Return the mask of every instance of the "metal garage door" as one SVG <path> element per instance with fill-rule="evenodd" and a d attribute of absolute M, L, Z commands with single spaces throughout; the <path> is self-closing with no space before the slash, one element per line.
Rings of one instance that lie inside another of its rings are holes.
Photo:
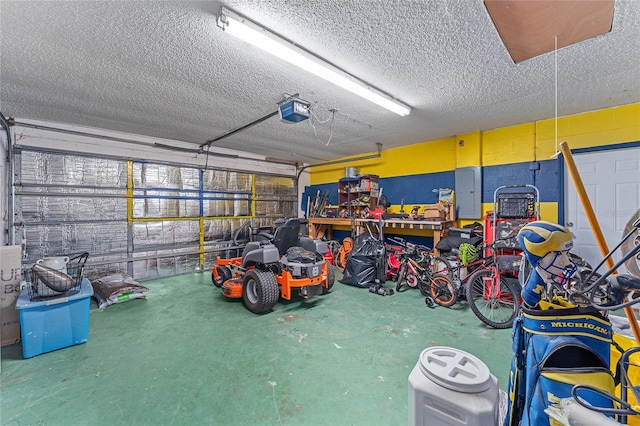
<path fill-rule="evenodd" d="M 574 154 L 574 158 L 590 200 L 610 250 L 619 243 L 625 229 L 625 226 L 640 206 L 640 147 Z M 569 175 L 565 170 L 566 218 L 566 223 L 575 235 L 574 252 L 584 258 L 595 267 L 603 259 L 572 181 Z M 621 258 L 619 249 L 613 259 L 617 260 Z"/>

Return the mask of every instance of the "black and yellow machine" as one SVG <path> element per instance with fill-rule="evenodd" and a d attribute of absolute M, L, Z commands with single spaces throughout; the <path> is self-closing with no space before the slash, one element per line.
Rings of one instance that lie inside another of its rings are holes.
<path fill-rule="evenodd" d="M 280 297 L 289 301 L 295 293 L 304 298 L 328 293 L 335 281 L 335 272 L 332 265 L 326 261 L 327 243 L 300 235 L 301 225 L 307 225 L 305 220 L 297 218 L 289 218 L 277 228 L 272 239 L 248 242 L 243 251 L 242 256 L 226 259 L 218 258 L 212 268 L 212 280 L 214 285 L 221 288 L 224 296 L 230 298 L 242 298 L 247 309 L 258 314 L 269 312 L 273 309 Z"/>

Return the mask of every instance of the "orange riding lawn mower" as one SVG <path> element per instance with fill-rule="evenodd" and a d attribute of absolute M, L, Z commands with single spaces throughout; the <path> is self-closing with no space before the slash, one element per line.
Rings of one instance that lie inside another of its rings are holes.
<path fill-rule="evenodd" d="M 325 260 L 324 256 L 327 251 L 327 243 L 320 240 L 314 240 L 306 236 L 301 236 L 301 225 L 307 225 L 307 220 L 296 218 L 281 220 L 271 239 L 248 242 L 244 248 L 241 257 L 222 259 L 218 257 L 212 268 L 212 280 L 214 285 L 221 288 L 224 296 L 230 298 L 242 298 L 246 308 L 253 313 L 260 314 L 271 311 L 281 297 L 289 301 L 295 293 L 305 299 L 330 292 L 335 280 L 335 272 L 332 265 Z"/>

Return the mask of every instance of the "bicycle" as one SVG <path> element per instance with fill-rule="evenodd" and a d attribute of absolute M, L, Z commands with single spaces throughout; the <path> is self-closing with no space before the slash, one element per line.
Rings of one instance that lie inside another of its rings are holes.
<path fill-rule="evenodd" d="M 519 312 L 520 304 L 520 288 L 516 278 L 503 273 L 496 262 L 492 261 L 490 265 L 483 267 L 472 274 L 469 278 L 466 290 L 466 298 L 472 311 L 482 322 L 496 329 L 503 329 L 511 327 Z"/>
<path fill-rule="evenodd" d="M 409 288 L 414 288 L 418 287 L 420 282 L 426 281 L 430 280 L 432 275 L 427 267 L 420 263 L 424 263 L 424 256 L 420 255 L 419 254 L 417 260 L 414 253 L 404 251 L 400 255 L 398 271 L 396 278 L 396 291 L 401 291 L 402 288 L 405 282 Z"/>
<path fill-rule="evenodd" d="M 385 279 L 387 280 L 396 281 L 398 276 L 401 265 L 401 258 L 403 257 L 406 250 L 404 247 L 396 245 L 392 245 L 385 243 L 385 248 L 386 270 Z"/>
<path fill-rule="evenodd" d="M 484 323 L 494 328 L 500 329 L 509 328 L 519 312 L 520 300 L 520 291 L 519 284 L 513 282 L 517 276 L 508 264 L 516 256 L 498 255 L 492 243 L 482 251 L 492 253 L 489 257 L 479 258 L 466 264 L 462 263 L 447 269 L 441 269 L 438 274 L 434 275 L 430 283 L 421 287 L 421 291 L 433 298 L 436 303 L 442 306 L 449 307 L 456 303 L 457 299 L 465 298 L 474 314 Z M 466 268 L 467 275 L 462 278 L 461 274 L 462 268 Z M 503 264 L 504 268 L 503 273 L 498 264 Z M 514 266 L 520 263 L 514 261 Z M 502 258 L 507 260 L 498 261 Z"/>
<path fill-rule="evenodd" d="M 395 243 L 405 248 L 399 254 L 399 262 L 395 279 L 396 281 L 396 291 L 401 291 L 405 281 L 407 286 L 411 288 L 419 287 L 421 282 L 430 282 L 431 278 L 440 270 L 452 267 L 446 259 L 439 256 L 434 256 L 428 247 L 407 242 L 401 239 L 389 239 Z"/>
<path fill-rule="evenodd" d="M 444 307 L 449 307 L 455 304 L 459 300 L 465 299 L 466 296 L 465 285 L 472 272 L 484 265 L 486 259 L 478 257 L 478 251 L 473 246 L 473 252 L 474 256 L 469 256 L 467 251 L 459 250 L 455 251 L 457 254 L 454 258 L 436 257 L 432 259 L 432 265 L 430 269 L 432 273 L 431 280 L 421 283 L 420 290 L 425 297 L 432 297 L 437 304 Z M 459 247 L 463 248 L 464 244 Z"/>

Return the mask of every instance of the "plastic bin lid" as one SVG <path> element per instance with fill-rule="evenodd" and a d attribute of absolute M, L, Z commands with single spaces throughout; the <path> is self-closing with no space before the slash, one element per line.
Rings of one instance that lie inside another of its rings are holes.
<path fill-rule="evenodd" d="M 490 388 L 491 384 L 491 375 L 487 366 L 478 358 L 466 352 L 453 348 L 441 346 L 436 346 L 425 349 L 421 352 L 419 360 L 420 369 L 425 376 L 437 384 L 451 390 L 466 393 L 477 393 L 482 392 Z"/>
<path fill-rule="evenodd" d="M 28 309 L 65 303 L 79 299 L 86 298 L 93 296 L 94 291 L 91 283 L 87 278 L 83 278 L 81 284 L 79 292 L 69 296 L 60 297 L 56 296 L 37 301 L 31 301 L 28 289 L 26 288 L 22 290 L 16 302 L 16 310 Z"/>

